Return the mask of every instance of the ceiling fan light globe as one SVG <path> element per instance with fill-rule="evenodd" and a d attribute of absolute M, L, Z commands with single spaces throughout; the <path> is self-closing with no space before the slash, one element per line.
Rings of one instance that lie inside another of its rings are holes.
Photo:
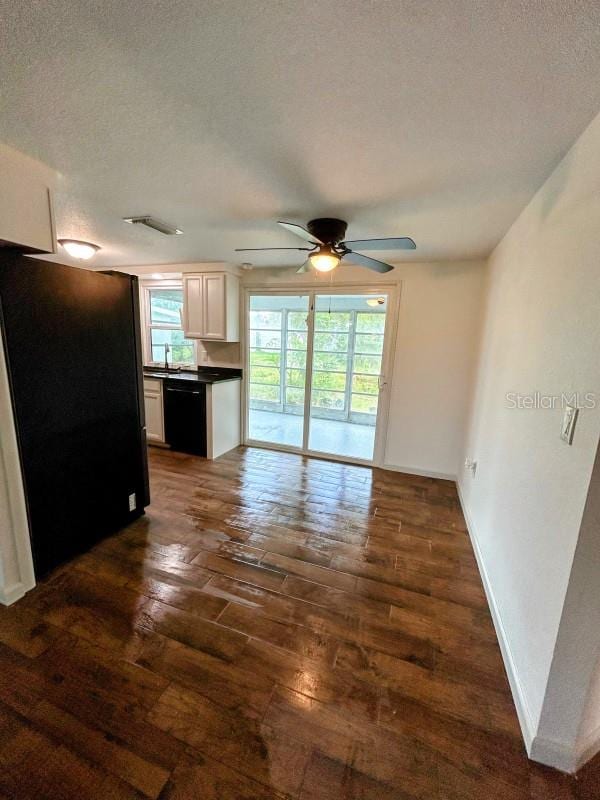
<path fill-rule="evenodd" d="M 317 253 L 309 257 L 312 265 L 318 272 L 330 272 L 336 267 L 337 267 L 340 261 L 340 257 L 332 253 Z"/>

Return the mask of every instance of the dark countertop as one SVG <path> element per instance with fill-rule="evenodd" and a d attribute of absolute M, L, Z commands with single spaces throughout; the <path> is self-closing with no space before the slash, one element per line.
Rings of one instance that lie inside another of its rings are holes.
<path fill-rule="evenodd" d="M 211 384 L 236 380 L 241 380 L 242 372 L 240 369 L 216 368 L 199 368 L 198 371 L 188 371 L 184 370 L 177 372 L 168 372 L 158 368 L 144 367 L 143 373 L 144 377 L 174 381 L 178 381 L 193 382 L 205 384 Z"/>

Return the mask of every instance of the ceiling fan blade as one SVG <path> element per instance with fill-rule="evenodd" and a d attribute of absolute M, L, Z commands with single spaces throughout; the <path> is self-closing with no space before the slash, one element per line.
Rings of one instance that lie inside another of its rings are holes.
<path fill-rule="evenodd" d="M 362 250 L 412 250 L 416 249 L 416 243 L 409 237 L 400 237 L 398 238 L 393 238 L 371 239 L 350 241 L 342 242 L 341 244 L 352 249 L 353 247 Z"/>
<path fill-rule="evenodd" d="M 298 248 L 288 247 L 268 247 L 264 248 L 236 248 L 234 252 L 245 252 L 264 251 L 281 250 L 304 251 L 311 252 L 315 248 L 296 247 Z"/>
<path fill-rule="evenodd" d="M 350 251 L 343 256 L 343 259 L 355 264 L 360 265 L 381 273 L 385 273 L 394 269 L 393 266 L 383 262 L 355 252 Z"/>
<path fill-rule="evenodd" d="M 312 244 L 325 244 L 321 240 L 314 236 L 307 230 L 301 226 L 296 224 L 283 221 L 278 221 L 278 224 L 290 232 L 311 243 Z"/>

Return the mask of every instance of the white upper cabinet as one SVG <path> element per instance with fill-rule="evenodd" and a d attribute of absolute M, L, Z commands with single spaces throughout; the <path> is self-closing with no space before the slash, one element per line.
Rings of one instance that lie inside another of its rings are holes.
<path fill-rule="evenodd" d="M 226 272 L 208 272 L 199 274 L 187 274 L 183 275 L 184 305 L 183 321 L 185 337 L 227 342 L 239 342 L 239 277 Z"/>
<path fill-rule="evenodd" d="M 51 197 L 51 187 L 54 181 L 54 173 L 46 166 L 11 148 L 0 144 L 0 242 L 22 248 L 24 252 L 56 253 L 56 244 Z"/>

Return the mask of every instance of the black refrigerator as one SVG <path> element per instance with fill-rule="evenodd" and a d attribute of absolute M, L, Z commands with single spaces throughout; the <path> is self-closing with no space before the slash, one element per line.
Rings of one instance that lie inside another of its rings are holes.
<path fill-rule="evenodd" d="M 101 273 L 38 260 L 10 250 L 0 250 L 0 316 L 27 506 L 35 571 L 38 578 L 139 516 L 149 502 L 149 494 L 137 278 L 119 273 Z"/>

